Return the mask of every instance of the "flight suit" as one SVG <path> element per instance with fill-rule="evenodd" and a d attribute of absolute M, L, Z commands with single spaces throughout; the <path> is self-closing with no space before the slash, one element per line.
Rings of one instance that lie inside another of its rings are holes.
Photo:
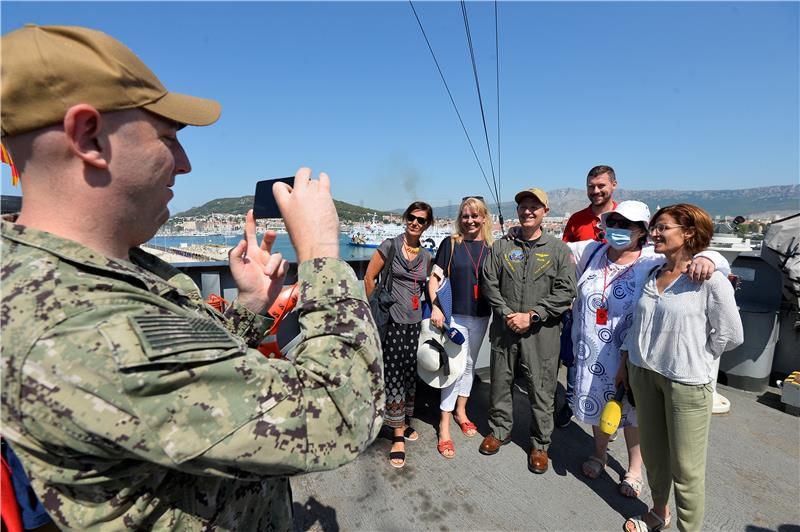
<path fill-rule="evenodd" d="M 512 389 L 515 368 L 519 364 L 526 381 L 532 416 L 530 435 L 532 448 L 545 450 L 549 447 L 553 424 L 554 393 L 556 387 L 560 344 L 561 316 L 570 306 L 575 294 L 575 268 L 569 248 L 558 239 L 544 233 L 540 238 L 530 241 L 504 238 L 494 242 L 482 272 L 481 287 L 492 308 L 493 317 L 490 329 L 491 355 L 491 384 L 488 423 L 495 437 L 503 441 L 510 437 L 513 425 L 513 398 Z M 528 330 L 520 334 L 507 327 L 505 318 L 511 313 L 535 311 L 541 318 L 540 322 L 532 324 Z"/>

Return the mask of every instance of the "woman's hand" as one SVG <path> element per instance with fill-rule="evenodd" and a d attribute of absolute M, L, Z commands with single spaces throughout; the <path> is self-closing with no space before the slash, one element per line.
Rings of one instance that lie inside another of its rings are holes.
<path fill-rule="evenodd" d="M 431 322 L 434 326 L 438 328 L 442 328 L 444 320 L 444 313 L 440 310 L 438 306 L 434 305 L 433 304 L 431 314 Z"/>

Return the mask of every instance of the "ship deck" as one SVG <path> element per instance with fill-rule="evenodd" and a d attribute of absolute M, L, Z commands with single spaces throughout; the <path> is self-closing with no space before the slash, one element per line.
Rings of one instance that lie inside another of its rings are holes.
<path fill-rule="evenodd" d="M 380 436 L 357 460 L 335 471 L 302 475 L 292 479 L 296 530 L 339 530 L 620 530 L 626 517 L 646 512 L 651 499 L 646 482 L 639 500 L 619 496 L 616 483 L 628 460 L 622 435 L 609 445 L 609 466 L 601 477 L 592 481 L 581 475 L 581 463 L 593 448 L 590 427 L 573 422 L 567 428 L 555 430 L 550 451 L 551 461 L 549 472 L 537 476 L 527 470 L 529 412 L 526 396 L 515 390 L 515 425 L 511 442 L 496 455 L 487 457 L 477 453 L 481 436 L 468 439 L 453 425 L 456 458 L 447 461 L 436 452 L 436 427 L 438 416 L 438 393 L 427 387 L 420 391 L 414 425 L 421 435 L 419 441 L 407 443 L 407 463 L 404 469 L 394 469 L 388 464 L 389 440 Z M 717 390 L 731 401 L 731 413 L 712 418 L 707 469 L 705 530 L 759 532 L 763 531 L 800 532 L 800 419 L 783 412 L 778 388 L 771 388 L 761 395 L 719 385 Z M 477 381 L 467 411 L 482 435 L 487 433 L 488 384 Z M 564 383 L 565 372 L 562 367 L 559 382 Z"/>

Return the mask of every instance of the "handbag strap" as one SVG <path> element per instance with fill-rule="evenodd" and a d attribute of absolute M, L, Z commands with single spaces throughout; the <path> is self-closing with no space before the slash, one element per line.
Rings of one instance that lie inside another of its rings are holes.
<path fill-rule="evenodd" d="M 385 276 L 384 274 L 381 283 L 382 288 L 386 290 L 391 293 L 393 275 L 392 266 L 396 251 L 395 246 L 395 242 L 393 238 L 390 240 L 391 244 L 390 249 L 386 260 L 384 266 Z"/>
<path fill-rule="evenodd" d="M 597 253 L 607 245 L 600 243 L 602 244 L 598 246 L 593 250 L 584 266 L 583 270 L 576 276 L 579 281 L 586 270 Z"/>
<path fill-rule="evenodd" d="M 451 273 L 451 266 L 452 260 L 455 250 L 455 242 L 454 237 L 450 236 L 450 252 L 448 260 L 447 275 L 448 279 L 450 277 Z"/>

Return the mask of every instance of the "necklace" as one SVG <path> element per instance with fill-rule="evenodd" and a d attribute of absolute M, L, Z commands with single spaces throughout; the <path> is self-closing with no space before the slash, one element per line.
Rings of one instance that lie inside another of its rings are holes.
<path fill-rule="evenodd" d="M 418 254 L 421 248 L 420 246 L 414 247 L 408 245 L 404 236 L 403 240 L 403 244 L 405 251 L 409 254 Z"/>

